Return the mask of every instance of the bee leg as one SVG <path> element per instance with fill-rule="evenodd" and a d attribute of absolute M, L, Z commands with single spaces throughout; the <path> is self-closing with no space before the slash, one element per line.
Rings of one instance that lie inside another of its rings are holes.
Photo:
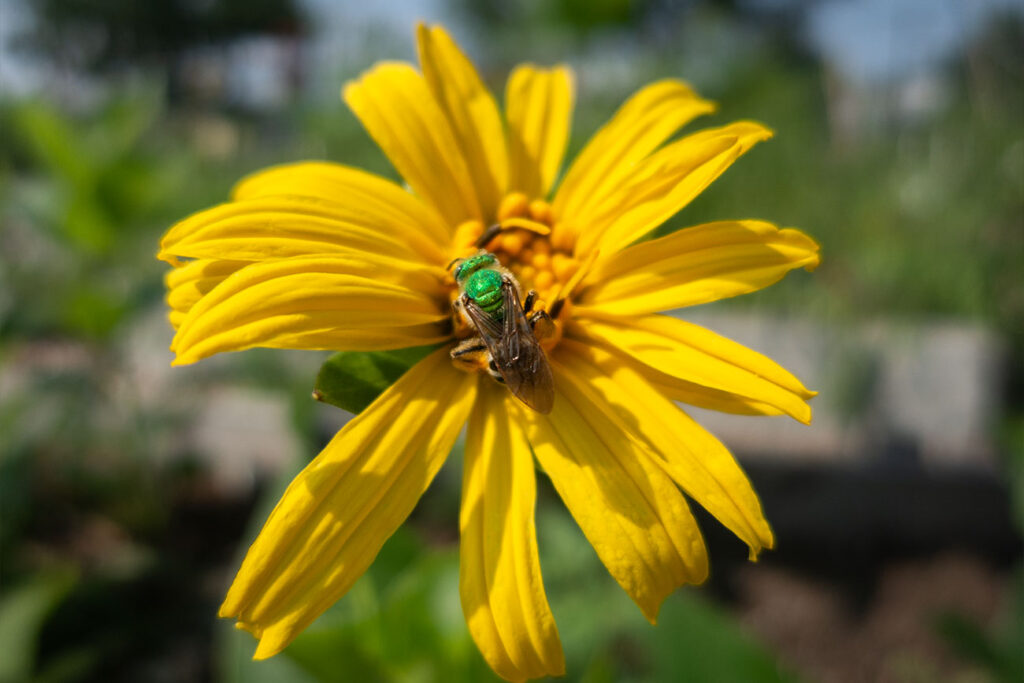
<path fill-rule="evenodd" d="M 497 366 L 494 360 L 492 359 L 488 361 L 487 367 L 487 371 L 490 376 L 498 383 L 505 384 L 505 380 L 498 370 Z"/>
<path fill-rule="evenodd" d="M 531 329 L 538 340 L 546 338 L 552 335 L 555 331 L 555 325 L 549 314 L 542 309 L 533 312 L 528 319 Z"/>
<path fill-rule="evenodd" d="M 537 298 L 537 292 L 534 290 L 530 290 L 527 295 L 523 304 L 523 312 L 528 313 L 532 310 Z"/>
<path fill-rule="evenodd" d="M 450 357 L 455 365 L 466 372 L 478 371 L 487 368 L 489 357 L 486 346 L 479 337 L 472 337 L 462 341 L 451 350 Z"/>

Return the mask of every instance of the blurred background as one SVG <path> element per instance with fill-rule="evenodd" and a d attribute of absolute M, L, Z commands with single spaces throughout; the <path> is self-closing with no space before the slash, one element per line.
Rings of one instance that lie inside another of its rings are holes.
<path fill-rule="evenodd" d="M 263 166 L 302 159 L 328 159 L 396 175 L 338 98 L 340 85 L 381 58 L 413 59 L 416 19 L 443 20 L 498 94 L 515 62 L 571 63 L 579 77 L 571 156 L 631 91 L 658 77 L 684 77 L 722 108 L 697 126 L 753 117 L 778 133 L 743 159 L 662 230 L 714 219 L 755 217 L 802 228 L 822 243 L 823 265 L 757 294 L 685 311 L 685 316 L 771 355 L 820 392 L 811 428 L 782 419 L 697 415 L 735 451 L 753 479 L 777 534 L 778 549 L 748 565 L 744 546 L 707 515 L 700 517 L 713 560 L 708 585 L 682 589 L 668 599 L 654 629 L 607 575 L 544 477 L 539 480 L 538 528 L 545 581 L 574 681 L 1024 681 L 1024 591 L 1020 541 L 1024 520 L 1024 2 L 1017 0 L 409 0 L 376 3 L 319 0 L 0 0 L 0 683 L 100 681 L 475 681 L 493 678 L 468 637 L 457 598 L 457 535 L 460 459 L 456 452 L 404 528 L 388 543 L 364 580 L 281 655 L 263 664 L 249 661 L 255 642 L 214 615 L 240 559 L 284 484 L 346 420 L 346 414 L 309 398 L 323 354 L 256 350 L 171 370 L 161 265 L 153 258 L 160 235 L 176 220 L 226 199 L 233 181 Z"/>

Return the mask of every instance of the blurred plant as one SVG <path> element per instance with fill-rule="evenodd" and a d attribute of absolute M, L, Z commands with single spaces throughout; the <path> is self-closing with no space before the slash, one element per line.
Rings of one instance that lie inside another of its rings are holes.
<path fill-rule="evenodd" d="M 786 131 L 735 172 L 741 179 L 712 186 L 688 208 L 687 221 L 704 218 L 742 200 L 754 213 L 801 225 L 821 226 L 823 248 L 829 255 L 821 272 L 828 288 L 806 288 L 797 277 L 758 297 L 781 303 L 817 294 L 827 305 L 865 318 L 880 315 L 955 315 L 987 321 L 1020 338 L 1012 322 L 1024 315 L 1019 264 L 1024 258 L 1024 238 L 1019 221 L 1024 212 L 1024 131 L 1019 114 L 1024 101 L 1024 81 L 1019 71 L 1007 67 L 1024 57 L 1024 24 L 1019 19 L 994 26 L 975 41 L 970 64 L 960 64 L 946 76 L 950 105 L 919 121 L 864 122 L 857 131 L 855 144 L 839 145 L 829 123 L 837 106 L 822 90 L 821 65 L 770 53 L 730 81 L 718 96 L 723 120 L 755 105 L 768 123 Z M 809 182 L 796 183 L 779 168 L 804 168 Z M 862 94 L 879 103 L 892 98 L 883 85 Z"/>
<path fill-rule="evenodd" d="M 984 625 L 954 611 L 938 615 L 933 628 L 960 658 L 975 665 L 990 675 L 995 682 L 1018 683 L 1024 670 L 1024 613 L 1024 566 L 1017 565 L 1005 606 L 996 624 Z M 1001 440 L 1006 456 L 1010 493 L 1013 505 L 1013 520 L 1017 530 L 1024 533 L 1024 418 L 1016 416 L 1006 420 Z"/>
<path fill-rule="evenodd" d="M 655 13 L 653 9 L 666 9 L 661 4 L 644 0 L 552 0 L 547 2 L 494 0 L 459 0 L 465 10 L 478 21 L 495 29 L 503 24 L 528 25 L 535 27 L 553 26 L 582 35 L 590 30 L 605 28 L 621 28 L 635 26 L 645 17 Z"/>
<path fill-rule="evenodd" d="M 164 324 L 157 306 L 162 298 L 161 271 L 150 259 L 156 234 L 184 213 L 223 194 L 240 169 L 204 157 L 195 149 L 193 120 L 165 109 L 162 97 L 151 89 L 117 88 L 92 111 L 70 114 L 55 102 L 42 99 L 0 102 L 0 126 L 13 133 L 0 140 L 0 556 L 0 681 L 138 680 L 137 672 L 174 655 L 175 639 L 201 643 L 215 605 L 204 603 L 204 576 L 222 548 L 231 548 L 238 531 L 229 516 L 245 517 L 247 500 L 222 500 L 209 492 L 205 472 L 192 461 L 180 434 L 188 400 L 151 384 L 161 373 L 139 373 L 138 354 L 152 354 L 146 330 Z M 208 499 L 208 520 L 227 515 L 228 523 L 214 524 L 197 539 L 175 527 L 177 516 Z M 47 588 L 54 567 L 73 567 L 78 579 L 59 590 Z M 252 359 L 233 374 L 256 377 L 267 372 Z M 290 390 L 287 368 L 274 367 L 273 386 Z M 206 376 L 212 382 L 223 378 L 224 371 Z M 303 406 L 311 402 L 303 384 Z M 248 164 L 244 155 L 229 163 Z"/>
<path fill-rule="evenodd" d="M 1019 683 L 1024 667 L 1024 648 L 1020 647 L 1024 639 L 1024 574 L 1019 571 L 1012 591 L 1013 596 L 1004 615 L 1004 621 L 998 629 L 988 629 L 957 613 L 945 613 L 936 620 L 935 628 L 954 652 L 963 659 L 973 664 L 991 676 L 993 681 L 1009 683 Z"/>
<path fill-rule="evenodd" d="M 189 46 L 201 46 L 256 32 L 296 32 L 302 23 L 302 17 L 293 0 L 211 0 L 200 2 L 171 1 L 139 3 L 132 0 L 107 0 L 100 2 L 85 0 L 29 0 L 36 18 L 34 29 L 20 39 L 26 48 L 45 55 L 64 66 L 75 66 L 82 70 L 101 71 L 173 59 Z"/>
<path fill-rule="evenodd" d="M 19 586 L 6 590 L 0 599 L 0 683 L 22 683 L 35 679 L 32 674 L 38 670 L 36 659 L 39 634 L 46 619 L 74 586 L 76 579 L 74 572 L 69 570 L 53 570 L 35 575 Z M 51 675 L 56 670 L 51 668 Z"/>
<path fill-rule="evenodd" d="M 64 334 L 96 340 L 108 338 L 127 313 L 158 297 L 158 272 L 139 257 L 149 251 L 148 239 L 179 203 L 178 197 L 193 163 L 187 152 L 163 148 L 154 128 L 161 111 L 158 98 L 151 93 L 128 92 L 113 97 L 93 115 L 78 119 L 61 113 L 54 104 L 40 100 L 8 104 L 2 112 L 3 124 L 15 132 L 5 165 L 15 171 L 3 196 L 4 249 L 0 257 L 0 272 L 17 304 L 0 317 L 0 329 L 7 337 Z"/>

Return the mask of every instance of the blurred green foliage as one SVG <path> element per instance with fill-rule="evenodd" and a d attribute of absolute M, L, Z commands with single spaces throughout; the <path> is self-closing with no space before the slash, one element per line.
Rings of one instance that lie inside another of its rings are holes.
<path fill-rule="evenodd" d="M 89 70 L 117 70 L 125 63 L 156 62 L 176 58 L 184 49 L 263 31 L 297 31 L 304 21 L 293 0 L 207 0 L 203 2 L 183 2 L 175 1 L 138 3 L 131 0 L 29 0 L 38 20 L 25 40 L 33 49 L 54 56 L 57 61 L 72 61 Z"/>
<path fill-rule="evenodd" d="M 0 683 L 21 683 L 32 678 L 39 635 L 46 620 L 60 602 L 72 590 L 76 578 L 73 570 L 56 570 L 37 574 L 20 585 L 5 591 L 0 601 L 0 652 L 4 655 L 0 660 Z"/>
<path fill-rule="evenodd" d="M 39 99 L 9 104 L 0 111 L 5 128 L 15 131 L 9 164 L 11 180 L 3 197 L 4 221 L 10 231 L 18 224 L 35 233 L 12 238 L 34 244 L 10 244 L 0 260 L 0 268 L 14 299 L 20 303 L 0 318 L 0 332 L 18 335 L 66 334 L 97 340 L 108 339 L 126 315 L 158 296 L 155 280 L 158 270 L 151 261 L 154 222 L 172 215 L 179 206 L 190 161 L 167 145 L 155 144 L 161 102 L 155 94 L 129 91 L 113 98 L 88 117 L 78 119 L 62 114 L 56 106 Z M 33 249 L 39 252 L 36 259 L 30 258 Z"/>
<path fill-rule="evenodd" d="M 893 124 L 891 132 L 867 126 L 845 143 L 828 122 L 842 113 L 831 111 L 817 66 L 787 63 L 781 54 L 730 79 L 722 93 L 708 93 L 722 104 L 711 124 L 752 117 L 776 130 L 777 136 L 753 149 L 663 230 L 710 220 L 756 216 L 806 230 L 822 244 L 823 262 L 811 281 L 800 273 L 751 297 L 741 297 L 730 304 L 762 306 L 767 302 L 786 308 L 806 307 L 809 299 L 816 299 L 815 315 L 830 314 L 863 319 L 884 316 L 952 315 L 990 322 L 1009 333 L 1020 332 L 1011 323 L 1024 317 L 1019 264 L 1024 262 L 1024 238 L 1019 225 L 1024 206 L 1024 132 L 1019 118 L 1021 98 L 971 90 L 977 87 L 961 78 L 951 79 L 950 106 L 933 119 Z M 1023 92 L 1024 78 L 993 65 L 1006 80 L 988 87 Z"/>
<path fill-rule="evenodd" d="M 1006 622 L 1000 630 L 993 632 L 957 613 L 948 613 L 940 616 L 935 627 L 958 655 L 976 665 L 990 676 L 992 680 L 1004 683 L 1017 683 L 1024 669 L 1024 652 L 1020 646 L 1024 635 L 1024 601 L 1018 596 L 1013 602 L 1009 614 L 1005 615 Z M 1014 589 L 1017 596 L 1024 595 L 1019 579 Z"/>

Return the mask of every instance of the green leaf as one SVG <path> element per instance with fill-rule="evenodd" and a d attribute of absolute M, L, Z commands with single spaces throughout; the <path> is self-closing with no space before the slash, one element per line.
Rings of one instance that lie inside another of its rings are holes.
<path fill-rule="evenodd" d="M 13 111 L 13 123 L 17 134 L 34 161 L 73 188 L 89 183 L 95 175 L 94 170 L 90 168 L 88 158 L 82 152 L 82 148 L 71 119 L 59 113 L 54 106 L 38 101 L 24 103 Z"/>
<path fill-rule="evenodd" d="M 992 671 L 999 671 L 1002 666 L 1001 655 L 997 643 L 977 624 L 963 615 L 952 612 L 945 612 L 938 617 L 935 624 L 935 629 L 953 649 L 957 653 L 964 659 L 983 666 Z"/>
<path fill-rule="evenodd" d="M 5 593 L 0 600 L 0 683 L 4 683 L 29 680 L 35 667 L 36 643 L 40 631 L 49 615 L 73 587 L 76 580 L 75 574 L 70 571 L 57 570 L 52 572 L 37 575 L 25 583 Z"/>
<path fill-rule="evenodd" d="M 683 680 L 695 683 L 715 683 L 719 681 L 757 681 L 761 683 L 793 683 L 800 679 L 778 662 L 769 650 L 743 632 L 731 615 L 693 590 L 684 589 L 677 592 L 665 600 L 659 618 L 658 627 L 645 633 L 636 633 L 637 641 L 649 648 L 650 664 L 655 680 Z"/>
<path fill-rule="evenodd" d="M 374 683 L 433 681 L 486 683 L 499 680 L 489 669 L 470 638 L 458 597 L 458 554 L 454 548 L 431 548 L 400 531 L 385 544 L 381 557 L 353 587 L 350 592 L 300 635 L 282 654 L 320 683 L 359 681 Z M 404 565 L 381 571 L 378 565 L 382 560 Z M 392 573 L 392 569 L 397 570 L 385 585 L 381 578 Z"/>
<path fill-rule="evenodd" d="M 381 352 L 339 352 L 330 357 L 322 366 L 317 377 L 313 394 L 315 399 L 341 408 L 356 414 L 364 409 L 413 365 L 438 347 L 434 345 Z"/>

